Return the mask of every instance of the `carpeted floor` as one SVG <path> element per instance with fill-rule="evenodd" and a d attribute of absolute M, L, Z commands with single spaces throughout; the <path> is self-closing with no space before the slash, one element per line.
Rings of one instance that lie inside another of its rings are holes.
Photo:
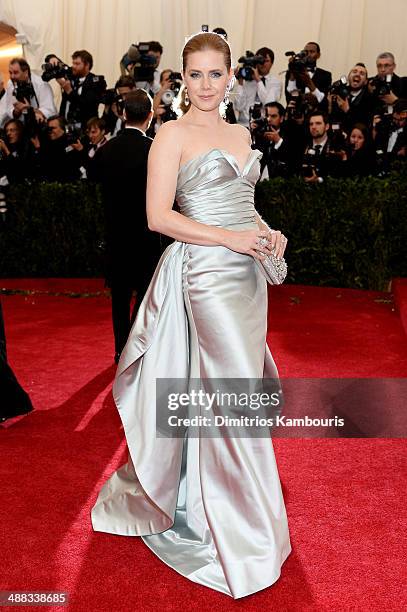
<path fill-rule="evenodd" d="M 406 571 L 406 443 L 405 439 L 276 439 L 274 443 L 289 520 L 293 551 L 283 567 L 281 577 L 271 588 L 237 601 L 187 580 L 159 561 L 140 539 L 92 532 L 89 513 L 101 484 L 126 458 L 123 430 L 109 391 L 114 373 L 109 301 L 99 284 L 38 283 L 25 286 L 18 282 L 12 288 L 32 288 L 43 291 L 88 291 L 92 297 L 72 297 L 39 293 L 2 296 L 10 362 L 21 383 L 30 394 L 36 410 L 28 416 L 8 421 L 0 428 L 2 500 L 0 509 L 2 566 L 0 590 L 62 590 L 70 592 L 70 610 L 91 611 L 262 609 L 289 611 L 316 610 L 401 611 L 407 608 L 406 590 L 402 587 Z M 282 376 L 407 377 L 407 348 L 401 320 L 388 294 L 348 290 L 287 286 L 272 289 L 270 297 L 268 340 Z"/>

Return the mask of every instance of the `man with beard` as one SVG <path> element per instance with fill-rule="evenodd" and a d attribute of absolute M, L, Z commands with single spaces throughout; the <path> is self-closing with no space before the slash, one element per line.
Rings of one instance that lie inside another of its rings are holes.
<path fill-rule="evenodd" d="M 327 116 L 319 111 L 316 111 L 309 116 L 309 130 L 310 140 L 303 157 L 302 172 L 305 182 L 322 182 L 324 177 L 328 175 L 335 176 L 340 176 L 342 171 L 341 165 L 346 158 L 346 151 L 333 151 L 328 133 L 330 127 Z"/>
<path fill-rule="evenodd" d="M 350 92 L 349 96 L 343 98 L 338 95 L 334 96 L 337 105 L 339 109 L 338 118 L 344 130 L 349 133 L 355 123 L 362 123 L 370 127 L 372 122 L 375 102 L 373 96 L 368 89 L 368 76 L 366 66 L 359 61 L 350 71 L 348 75 L 348 80 Z M 333 96 L 329 96 L 333 101 Z"/>

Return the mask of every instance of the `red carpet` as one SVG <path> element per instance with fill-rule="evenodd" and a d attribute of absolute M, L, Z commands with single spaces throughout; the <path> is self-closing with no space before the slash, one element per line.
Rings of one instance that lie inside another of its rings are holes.
<path fill-rule="evenodd" d="M 70 610 L 86 611 L 181 610 L 219 610 L 344 611 L 401 611 L 407 608 L 406 592 L 401 587 L 407 570 L 405 546 L 406 504 L 406 441 L 402 439 L 276 439 L 274 443 L 289 519 L 293 551 L 283 567 L 281 578 L 271 588 L 237 601 L 188 581 L 159 561 L 140 539 L 93 533 L 88 516 L 100 486 L 126 456 L 120 421 L 109 392 L 114 371 L 112 363 L 113 347 L 110 324 L 110 303 L 100 282 L 46 280 L 25 284 L 0 282 L 2 287 L 30 289 L 55 293 L 84 290 L 94 297 L 78 298 L 40 293 L 2 296 L 8 343 L 9 359 L 18 378 L 30 394 L 36 411 L 1 426 L 2 458 L 1 550 L 2 566 L 0 589 L 31 590 L 62 590 L 70 592 Z M 372 292 L 292 286 L 284 286 L 271 291 L 269 342 L 282 376 L 407 377 L 407 346 L 401 320 L 389 295 Z"/>

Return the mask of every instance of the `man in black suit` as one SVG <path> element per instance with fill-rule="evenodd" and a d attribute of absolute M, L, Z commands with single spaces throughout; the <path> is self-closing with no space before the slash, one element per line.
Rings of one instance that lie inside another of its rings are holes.
<path fill-rule="evenodd" d="M 153 115 L 151 98 L 143 89 L 136 89 L 125 96 L 124 107 L 125 129 L 99 149 L 95 155 L 95 179 L 101 182 L 106 222 L 107 275 L 107 285 L 111 287 L 113 328 L 115 341 L 115 360 L 117 364 L 130 330 L 161 254 L 160 236 L 148 229 L 146 207 L 147 159 L 152 140 L 145 135 Z M 130 306 L 134 288 L 136 292 L 136 303 L 130 317 Z"/>
<path fill-rule="evenodd" d="M 376 107 L 375 112 L 382 115 L 392 113 L 394 105 L 400 97 L 403 99 L 407 98 L 407 77 L 401 77 L 394 73 L 396 67 L 395 58 L 393 54 L 389 52 L 384 52 L 379 54 L 376 60 L 377 74 L 369 83 L 369 90 L 375 96 L 376 102 Z"/>
<path fill-rule="evenodd" d="M 286 177 L 294 173 L 298 166 L 304 149 L 305 143 L 304 132 L 303 127 L 290 120 L 285 120 L 285 116 L 286 112 L 283 106 L 278 102 L 270 102 L 265 105 L 266 121 L 260 124 L 260 130 L 256 130 L 256 123 L 252 121 L 253 134 L 255 147 L 259 149 L 263 152 L 263 156 L 261 160 L 261 180 L 268 178 L 273 178 L 278 176 Z"/>
<path fill-rule="evenodd" d="M 386 116 L 381 119 L 378 116 L 374 127 L 375 147 L 376 151 L 382 151 L 385 158 L 386 162 L 391 162 L 395 160 L 404 161 L 407 159 L 407 99 L 398 99 L 393 106 L 394 111 L 392 116 Z"/>
<path fill-rule="evenodd" d="M 300 71 L 287 71 L 286 76 L 285 89 L 287 104 L 291 101 L 291 91 L 298 90 L 303 93 L 312 93 L 317 100 L 320 110 L 327 108 L 326 95 L 332 83 L 332 73 L 316 66 L 321 54 L 319 44 L 315 42 L 310 42 L 305 45 L 304 50 L 307 54 L 304 68 Z"/>
<path fill-rule="evenodd" d="M 359 61 L 350 71 L 348 75 L 349 90 L 349 94 L 346 98 L 342 98 L 338 95 L 329 94 L 330 103 L 333 99 L 337 106 L 337 110 L 335 116 L 342 126 L 342 127 L 349 135 L 355 123 L 362 123 L 370 127 L 373 118 L 375 102 L 373 96 L 370 92 L 368 86 L 368 75 L 366 65 Z"/>
<path fill-rule="evenodd" d="M 106 89 L 106 83 L 103 77 L 92 73 L 93 59 L 91 54 L 85 50 L 78 50 L 72 54 L 72 78 L 60 78 L 55 80 L 61 85 L 62 91 L 62 100 L 60 110 L 60 115 L 65 118 L 67 122 L 71 123 L 75 122 L 80 123 L 84 129 L 87 122 L 90 118 L 98 116 L 98 107 L 102 100 L 102 96 Z"/>

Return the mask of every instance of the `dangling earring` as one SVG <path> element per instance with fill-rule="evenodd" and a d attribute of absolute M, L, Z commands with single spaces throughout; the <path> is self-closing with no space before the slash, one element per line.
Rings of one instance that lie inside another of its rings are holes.
<path fill-rule="evenodd" d="M 229 96 L 230 90 L 228 86 L 227 87 L 225 91 L 224 101 L 223 99 L 223 101 L 226 106 L 229 104 Z"/>
<path fill-rule="evenodd" d="M 187 91 L 186 87 L 185 89 L 185 93 L 184 100 L 185 105 L 188 106 L 190 102 Z"/>

